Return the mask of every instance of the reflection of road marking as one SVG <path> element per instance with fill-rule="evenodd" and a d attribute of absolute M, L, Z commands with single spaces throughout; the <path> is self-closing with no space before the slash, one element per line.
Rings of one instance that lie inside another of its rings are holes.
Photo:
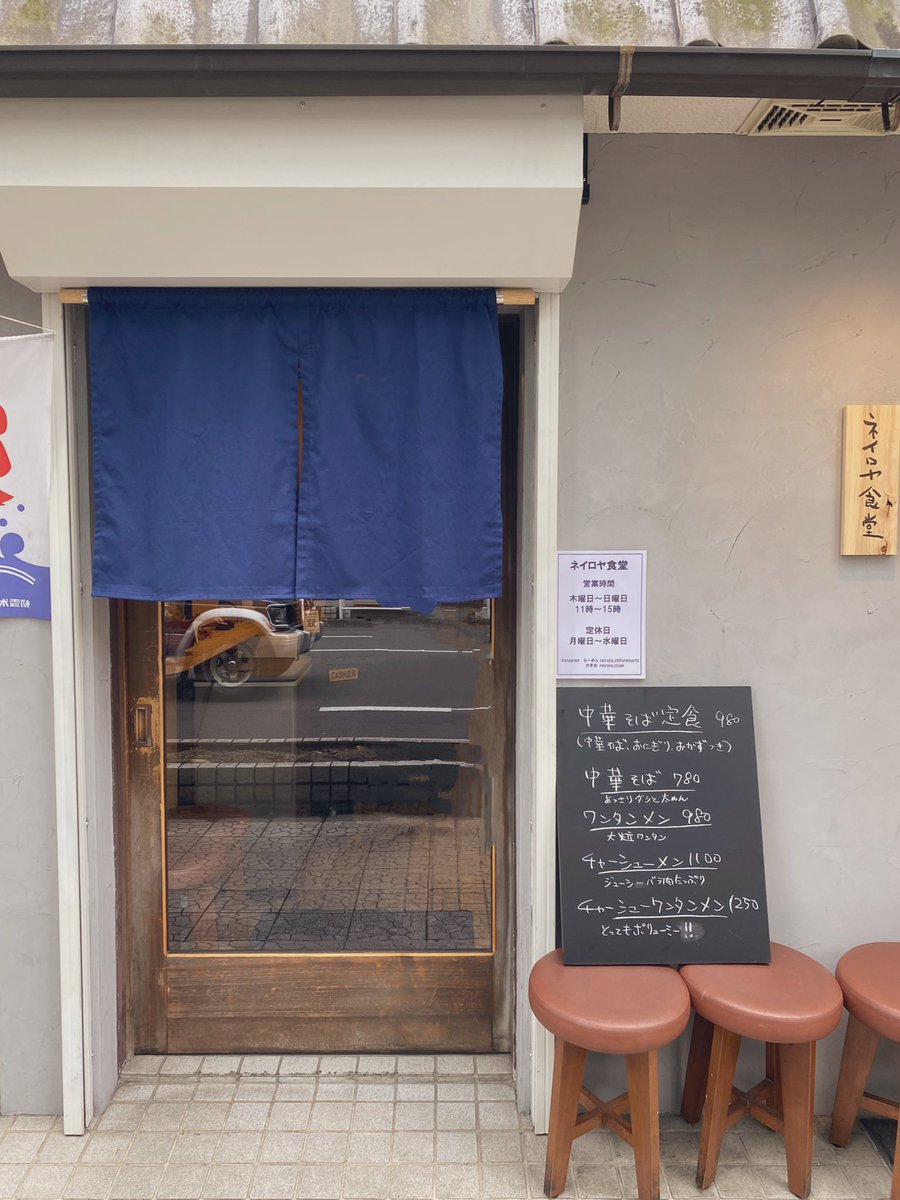
<path fill-rule="evenodd" d="M 323 706 L 318 709 L 319 713 L 332 712 L 392 712 L 415 713 L 435 713 L 442 714 L 456 712 L 490 711 L 490 706 L 463 707 L 422 707 L 400 706 Z"/>
<path fill-rule="evenodd" d="M 427 649 L 409 648 L 405 649 L 387 648 L 330 648 L 328 649 L 313 649 L 309 653 L 350 653 L 354 654 L 363 653 L 393 653 L 416 654 L 472 654 L 480 652 L 480 649 L 463 650 L 447 649 Z"/>

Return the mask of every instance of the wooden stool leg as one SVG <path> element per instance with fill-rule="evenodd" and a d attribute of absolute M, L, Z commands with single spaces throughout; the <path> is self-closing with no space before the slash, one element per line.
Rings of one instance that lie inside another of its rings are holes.
<path fill-rule="evenodd" d="M 811 1184 L 816 1043 L 782 1044 L 779 1049 L 784 1116 L 784 1133 L 787 1161 L 788 1185 L 792 1193 L 802 1200 L 809 1196 Z"/>
<path fill-rule="evenodd" d="M 783 1103 L 778 1045 L 773 1043 L 766 1043 L 766 1078 L 772 1082 L 772 1093 L 770 1101 L 770 1105 L 774 1112 L 780 1116 L 783 1116 Z"/>
<path fill-rule="evenodd" d="M 696 1124 L 702 1115 L 706 1094 L 714 1026 L 706 1019 L 695 1013 L 693 1020 L 691 1039 L 681 1104 L 681 1117 L 690 1124 Z"/>
<path fill-rule="evenodd" d="M 544 1184 L 544 1192 L 549 1197 L 557 1197 L 565 1186 L 574 1135 L 587 1050 L 568 1043 L 557 1036 L 555 1040 L 554 1066 Z"/>
<path fill-rule="evenodd" d="M 630 1114 L 637 1183 L 638 1200 L 659 1200 L 660 1192 L 659 1098 L 658 1075 L 658 1053 L 654 1050 L 626 1056 Z"/>
<path fill-rule="evenodd" d="M 698 1188 L 707 1189 L 714 1181 L 728 1117 L 732 1094 L 734 1075 L 741 1043 L 741 1036 L 716 1025 L 713 1036 L 706 1103 L 704 1113 L 696 1180 Z"/>
<path fill-rule="evenodd" d="M 837 1146 L 845 1146 L 850 1138 L 859 1110 L 864 1091 L 880 1039 L 877 1033 L 851 1015 L 848 1022 L 834 1104 L 830 1134 L 830 1141 Z"/>

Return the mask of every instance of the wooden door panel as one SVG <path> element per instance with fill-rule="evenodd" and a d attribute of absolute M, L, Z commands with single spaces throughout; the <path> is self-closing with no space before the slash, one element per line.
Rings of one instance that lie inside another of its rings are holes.
<path fill-rule="evenodd" d="M 130 603 L 126 607 L 126 701 L 122 708 L 125 742 L 123 887 L 127 896 L 128 1052 L 186 1053 L 297 1052 L 487 1052 L 497 1048 L 495 1001 L 496 956 L 490 953 L 460 954 L 395 953 L 380 955 L 179 954 L 167 952 L 165 942 L 165 868 L 163 787 L 166 732 L 162 701 L 162 632 L 160 607 L 152 604 Z"/>
<path fill-rule="evenodd" d="M 164 738 L 160 692 L 160 618 L 157 604 L 132 602 L 125 606 L 125 666 L 127 682 L 122 724 L 125 741 L 124 807 L 121 885 L 125 893 L 128 916 L 125 941 L 128 1018 L 125 1045 L 128 1053 L 167 1052 L 166 965 L 163 919 L 162 761 Z"/>
<path fill-rule="evenodd" d="M 168 1035 L 170 1052 L 196 1052 L 200 1046 L 212 1053 L 269 1052 L 332 1052 L 443 1050 L 489 1051 L 492 1047 L 492 960 L 490 956 L 405 956 L 211 958 L 170 957 L 168 968 Z"/>

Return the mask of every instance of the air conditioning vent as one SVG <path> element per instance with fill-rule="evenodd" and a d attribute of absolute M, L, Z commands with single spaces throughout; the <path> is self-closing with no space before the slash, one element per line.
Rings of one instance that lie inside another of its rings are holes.
<path fill-rule="evenodd" d="M 737 132 L 753 136 L 798 135 L 810 136 L 883 135 L 885 131 L 881 104 L 834 101 L 777 101 L 765 100 L 756 106 Z"/>

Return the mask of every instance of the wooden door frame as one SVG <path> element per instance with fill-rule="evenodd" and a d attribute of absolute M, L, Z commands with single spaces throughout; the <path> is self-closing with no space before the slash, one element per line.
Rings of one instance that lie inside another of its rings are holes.
<path fill-rule="evenodd" d="M 160 684 L 162 658 L 161 605 L 129 601 L 125 607 L 126 666 L 130 695 L 126 710 L 125 794 L 122 855 L 125 917 L 126 1046 L 128 1053 L 226 1053 L 305 1052 L 490 1051 L 493 1047 L 493 951 L 458 953 L 375 952 L 325 953 L 169 953 L 166 948 L 164 893 L 165 848 L 163 791 L 165 736 Z M 140 745 L 133 733 L 140 709 L 145 743 Z M 340 961 L 340 979 L 334 971 L 336 959 Z"/>

